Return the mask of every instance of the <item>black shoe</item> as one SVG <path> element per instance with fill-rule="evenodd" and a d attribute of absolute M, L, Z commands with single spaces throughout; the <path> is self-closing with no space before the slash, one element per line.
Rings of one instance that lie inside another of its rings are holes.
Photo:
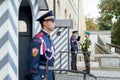
<path fill-rule="evenodd" d="M 86 72 L 86 70 L 83 70 L 83 72 Z"/>
<path fill-rule="evenodd" d="M 83 72 L 88 73 L 90 73 L 90 70 L 83 70 Z"/>
<path fill-rule="evenodd" d="M 85 70 L 87 71 L 85 72 L 90 74 L 90 70 Z"/>

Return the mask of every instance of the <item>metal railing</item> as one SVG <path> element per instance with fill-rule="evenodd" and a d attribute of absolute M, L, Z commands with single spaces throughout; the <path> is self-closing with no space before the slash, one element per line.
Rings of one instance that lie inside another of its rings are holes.
<path fill-rule="evenodd" d="M 101 53 L 110 54 L 112 53 L 110 50 L 106 49 L 106 47 L 100 44 L 95 43 L 95 47 L 96 46 L 103 52 Z"/>
<path fill-rule="evenodd" d="M 112 44 L 106 43 L 106 46 L 107 44 L 110 48 L 113 47 L 115 48 L 115 52 L 120 54 L 120 46 Z"/>
<path fill-rule="evenodd" d="M 61 57 L 63 53 L 67 53 L 69 58 L 69 52 L 70 53 L 72 52 L 65 51 L 61 51 L 59 52 L 60 54 L 60 67 L 59 69 L 54 69 L 54 71 L 59 71 L 60 75 L 62 71 L 68 72 L 72 73 L 81 74 L 83 78 L 82 80 L 88 80 L 88 79 L 93 80 L 97 80 L 97 76 L 96 78 L 93 74 L 87 73 L 85 71 L 71 70 L 69 69 L 71 68 L 66 69 L 62 69 L 61 67 L 62 67 L 61 61 L 62 63 L 62 58 Z M 68 60 L 68 68 L 69 66 L 69 59 Z M 81 53 L 81 51 L 76 52 L 79 53 Z M 76 80 L 75 78 L 74 80 Z M 77 80 L 79 80 L 78 78 Z M 80 76 L 79 75 L 79 77 L 80 77 Z M 90 78 L 91 78 L 92 79 L 90 79 Z"/>

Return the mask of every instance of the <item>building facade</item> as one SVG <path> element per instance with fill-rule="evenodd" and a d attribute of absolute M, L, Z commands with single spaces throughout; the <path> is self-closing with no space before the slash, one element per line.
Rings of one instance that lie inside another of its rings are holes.
<path fill-rule="evenodd" d="M 71 32 L 74 30 L 78 30 L 80 34 L 81 36 L 82 34 L 81 39 L 82 42 L 84 39 L 84 32 L 86 29 L 85 19 L 83 5 L 83 0 L 47 0 L 48 3 L 52 3 L 48 5 L 51 10 L 52 8 L 55 12 L 55 15 L 57 19 L 68 19 L 72 20 L 72 25 L 73 25 L 71 29 L 70 28 L 70 34 L 69 32 L 70 36 L 72 33 Z"/>
<path fill-rule="evenodd" d="M 78 22 L 81 20 L 78 21 L 78 9 L 76 5 L 74 5 L 78 2 L 73 2 L 76 0 L 0 0 L 0 79 L 3 80 L 23 80 L 25 75 L 27 74 L 26 71 L 26 65 L 27 56 L 29 48 L 28 49 L 29 45 L 31 39 L 35 34 L 39 32 L 41 28 L 39 22 L 36 21 L 36 19 L 42 15 L 45 12 L 52 9 L 53 11 L 54 9 L 55 17 L 58 19 L 63 20 L 62 23 L 62 25 L 65 20 L 64 19 L 72 20 L 73 28 L 74 29 L 76 30 L 78 26 Z M 59 50 L 69 50 L 69 41 L 66 41 L 70 39 L 69 38 L 68 36 L 71 34 L 72 29 L 71 25 L 65 24 L 61 27 L 59 24 L 58 26 L 52 34 L 53 35 L 52 38 L 53 38 L 55 42 L 54 42 L 57 48 L 57 52 L 58 54 Z M 59 59 L 58 61 L 56 60 L 56 65 L 55 67 L 59 68 Z M 62 61 L 62 64 L 64 64 L 67 59 L 68 61 L 68 58 L 67 58 Z M 67 62 L 66 65 L 62 67 L 65 68 L 67 68 L 69 64 Z M 69 55 L 67 54 L 66 54 L 61 57 L 63 58 Z M 60 32 L 62 34 L 60 35 L 55 35 Z M 57 55 L 56 59 L 60 56 L 58 55 Z M 61 44 L 64 40 L 64 42 L 61 46 Z"/>
<path fill-rule="evenodd" d="M 70 27 L 68 31 L 68 28 L 68 27 L 65 26 L 57 28 L 54 30 L 52 34 L 53 35 L 52 39 L 53 38 L 56 50 L 55 64 L 55 68 L 58 69 L 58 68 L 65 69 L 70 69 L 69 64 L 70 66 L 70 55 L 69 57 L 70 53 L 67 52 L 70 51 L 70 47 L 69 47 L 70 42 L 69 42 L 71 34 L 72 36 L 72 31 L 74 30 L 78 30 L 80 35 L 82 35 L 81 37 L 81 41 L 83 41 L 84 37 L 84 32 L 86 29 L 85 20 L 83 10 L 82 0 L 47 0 L 48 3 L 52 3 L 48 5 L 49 7 L 50 8 L 54 10 L 54 12 L 56 19 L 61 20 L 71 20 L 72 22 L 72 27 Z M 60 36 L 54 35 L 58 32 L 61 32 L 61 35 L 58 35 Z M 61 51 L 68 51 L 66 52 L 59 52 Z M 62 24 L 64 24 L 63 22 Z M 68 46 L 66 46 L 67 44 Z"/>

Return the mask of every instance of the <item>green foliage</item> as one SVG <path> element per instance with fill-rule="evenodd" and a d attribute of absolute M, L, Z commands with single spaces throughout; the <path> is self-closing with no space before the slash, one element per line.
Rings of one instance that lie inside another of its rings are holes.
<path fill-rule="evenodd" d="M 113 44 L 115 44 L 120 45 L 120 32 L 119 34 L 120 30 L 120 24 L 119 26 L 120 22 L 120 0 L 101 0 L 100 3 L 99 5 L 98 3 L 98 8 L 101 10 L 99 12 L 101 16 L 97 19 L 97 22 L 100 30 L 111 30 L 112 34 L 112 36 L 111 34 Z M 116 23 L 112 22 L 112 20 L 114 18 L 118 21 L 114 22 Z"/>
<path fill-rule="evenodd" d="M 98 26 L 97 25 L 94 21 L 94 18 L 92 18 L 87 17 L 85 18 L 86 24 L 87 31 L 88 30 L 98 30 Z"/>
<path fill-rule="evenodd" d="M 117 44 L 115 45 L 120 45 L 120 27 L 119 23 L 120 25 L 120 20 L 118 21 L 115 23 L 114 22 L 114 26 L 111 31 L 112 33 L 111 37 L 112 39 L 112 43 Z"/>

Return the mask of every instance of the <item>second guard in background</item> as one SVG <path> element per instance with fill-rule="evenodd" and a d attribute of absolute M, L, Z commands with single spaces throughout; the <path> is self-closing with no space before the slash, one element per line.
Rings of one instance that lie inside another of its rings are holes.
<path fill-rule="evenodd" d="M 42 29 L 40 32 L 33 37 L 30 48 L 28 58 L 28 73 L 30 76 L 30 80 L 55 80 L 55 74 L 53 69 L 54 65 L 54 49 L 50 35 L 50 32 L 54 30 L 55 26 L 55 22 L 53 21 L 55 21 L 54 17 L 52 13 L 52 11 L 51 11 L 47 12 L 47 13 L 43 15 L 39 18 L 36 20 L 39 21 L 41 23 Z"/>
<path fill-rule="evenodd" d="M 76 36 L 78 35 L 78 31 L 74 31 L 73 30 L 72 35 L 70 39 L 71 47 L 71 69 L 73 70 L 77 70 L 76 59 L 77 59 L 78 47 L 78 41 L 80 41 L 80 36 Z"/>
<path fill-rule="evenodd" d="M 90 73 L 90 55 L 91 51 L 90 50 L 91 40 L 89 39 L 90 35 L 90 32 L 86 31 L 85 34 L 85 39 L 82 45 L 82 50 L 84 57 L 85 67 L 85 71 L 88 73 Z"/>

